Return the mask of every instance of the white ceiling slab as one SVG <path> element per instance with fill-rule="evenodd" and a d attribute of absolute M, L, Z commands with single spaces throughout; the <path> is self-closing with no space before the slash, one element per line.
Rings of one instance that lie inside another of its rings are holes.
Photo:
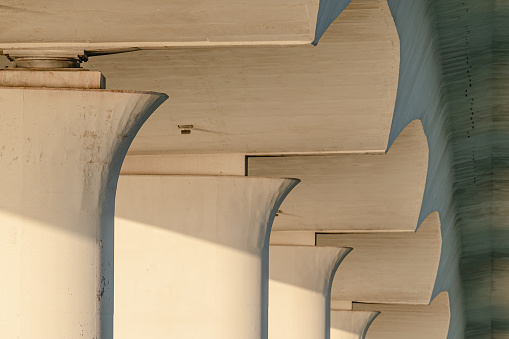
<path fill-rule="evenodd" d="M 353 303 L 353 309 L 357 311 L 381 311 L 380 315 L 372 322 L 364 338 L 369 339 L 446 339 L 448 334 L 450 318 L 450 312 L 449 297 L 447 292 L 441 292 L 433 301 L 430 305 L 407 305 L 369 304 Z"/>
<path fill-rule="evenodd" d="M 416 233 L 412 232 L 367 233 L 347 234 L 316 234 L 316 245 L 321 246 L 350 247 L 354 249 L 340 265 L 333 281 L 331 296 L 332 300 L 382 303 L 430 304 L 439 264 L 441 249 L 441 241 L 440 222 L 438 213 L 434 211 L 422 224 Z"/>
<path fill-rule="evenodd" d="M 346 154 L 338 155 L 270 157 L 248 157 L 248 175 L 253 176 L 282 177 L 294 177 L 303 180 L 284 201 L 272 227 L 274 231 L 296 231 L 309 230 L 331 232 L 370 231 L 415 231 L 425 186 L 428 160 L 428 151 L 427 140 L 419 121 L 413 121 L 399 136 L 387 155 Z"/>
<path fill-rule="evenodd" d="M 111 0 L 107 1 L 99 0 L 78 1 L 74 0 L 4 0 L 0 6 L 0 21 L 2 25 L 0 32 L 0 49 L 14 47 L 33 47 L 35 42 L 42 46 L 81 46 L 92 50 L 124 46 L 149 47 L 212 45 L 224 43 L 285 42 L 310 43 L 314 38 L 319 0 L 259 0 L 255 1 L 237 0 Z"/>
<path fill-rule="evenodd" d="M 313 152 L 382 151 L 386 148 L 396 94 L 399 62 L 399 40 L 387 4 L 377 0 L 358 0 L 353 2 L 330 27 L 316 48 L 310 45 L 291 47 L 257 47 L 150 50 L 94 57 L 84 66 L 104 73 L 107 80 L 107 88 L 152 90 L 166 93 L 171 97 L 144 125 L 130 149 L 130 154 L 221 153 L 269 154 Z M 178 125 L 194 125 L 191 135 L 181 135 Z"/>

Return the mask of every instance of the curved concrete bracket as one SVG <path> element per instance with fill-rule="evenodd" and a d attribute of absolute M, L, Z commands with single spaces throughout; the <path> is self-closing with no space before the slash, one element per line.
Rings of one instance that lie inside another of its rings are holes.
<path fill-rule="evenodd" d="M 232 338 L 259 339 L 266 336 L 266 318 L 268 274 L 267 270 L 268 240 L 273 219 L 283 199 L 299 181 L 294 179 L 281 179 L 215 176 L 145 176 L 128 175 L 120 177 L 116 200 L 115 251 L 115 338 L 208 338 L 215 339 Z"/>
<path fill-rule="evenodd" d="M 381 313 L 373 322 L 366 334 L 365 339 L 406 339 L 410 338 L 415 339 L 447 339 L 451 315 L 450 308 L 449 296 L 447 292 L 442 292 L 428 305 L 394 304 L 371 304 L 353 303 L 353 311 L 377 311 Z"/>
<path fill-rule="evenodd" d="M 0 310 L 1 336 L 7 338 L 111 338 L 113 322 L 113 227 L 115 187 L 122 161 L 132 140 L 145 120 L 168 96 L 154 93 L 96 90 L 77 90 L 0 87 L 0 115 L 2 119 L 0 126 L 0 225 L 0 268 L 0 298 L 6 306 Z"/>
<path fill-rule="evenodd" d="M 403 303 L 428 304 L 432 297 L 433 289 L 437 275 L 441 252 L 441 235 L 439 214 L 435 212 L 428 216 L 417 232 L 364 233 L 350 234 L 318 234 L 316 244 L 322 246 L 352 247 L 356 250 L 343 262 L 336 275 L 332 289 L 332 299 L 336 300 L 387 303 Z"/>
<path fill-rule="evenodd" d="M 269 306 L 269 339 L 276 339 L 286 337 L 296 339 L 303 338 L 329 338 L 330 322 L 330 289 L 334 274 L 341 262 L 351 250 L 351 248 L 317 247 L 311 246 L 289 246 L 271 245 L 269 257 L 270 261 Z"/>
<path fill-rule="evenodd" d="M 284 203 L 274 225 L 274 231 L 321 231 L 329 233 L 336 232 L 377 231 L 415 231 L 424 193 L 428 163 L 428 149 L 427 140 L 420 122 L 416 121 L 405 129 L 387 155 L 345 154 L 310 156 L 266 157 L 248 157 L 248 175 L 295 177 L 301 178 L 302 183 Z"/>

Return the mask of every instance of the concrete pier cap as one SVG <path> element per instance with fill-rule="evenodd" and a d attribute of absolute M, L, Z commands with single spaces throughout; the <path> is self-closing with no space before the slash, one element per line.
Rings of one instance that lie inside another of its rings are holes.
<path fill-rule="evenodd" d="M 2 121 L 0 128 L 0 184 L 2 188 L 0 195 L 0 246 L 2 253 L 0 260 L 0 286 L 0 299 L 9 306 L 0 310 L 2 337 L 9 338 L 65 339 L 82 337 L 107 339 L 113 336 L 113 225 L 115 192 L 121 165 L 131 143 L 141 126 L 158 106 L 168 98 L 164 93 L 101 90 L 101 77 L 92 74 L 96 72 L 20 69 L 0 71 L 0 114 Z"/>

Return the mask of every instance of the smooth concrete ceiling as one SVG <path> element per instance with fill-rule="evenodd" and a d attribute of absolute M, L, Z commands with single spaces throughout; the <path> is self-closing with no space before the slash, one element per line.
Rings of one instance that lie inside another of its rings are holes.
<path fill-rule="evenodd" d="M 347 301 L 356 301 L 374 303 L 392 303 L 429 304 L 431 299 L 437 273 L 441 251 L 441 245 L 440 222 L 438 213 L 433 213 L 423 222 L 417 232 L 403 232 L 340 234 L 316 234 L 316 244 L 320 246 L 350 247 L 354 249 L 340 265 L 333 281 L 331 296 L 332 300 Z"/>
<path fill-rule="evenodd" d="M 253 176 L 284 177 L 295 177 L 303 180 L 285 200 L 274 222 L 273 231 L 287 231 L 308 230 L 334 232 L 361 231 L 412 231 L 416 230 L 426 179 L 428 153 L 427 142 L 420 123 L 415 121 L 404 130 L 390 150 L 387 155 L 351 154 L 315 156 L 259 157 L 248 157 L 248 175 Z"/>

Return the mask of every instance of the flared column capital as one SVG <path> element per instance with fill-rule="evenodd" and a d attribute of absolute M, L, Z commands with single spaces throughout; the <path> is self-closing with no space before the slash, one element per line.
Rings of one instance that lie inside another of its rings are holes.
<path fill-rule="evenodd" d="M 282 245 L 270 245 L 269 255 L 270 261 L 270 279 L 323 294 L 324 296 L 329 295 L 332 282 L 336 271 L 342 261 L 352 250 L 351 248 L 308 246 Z"/>
<path fill-rule="evenodd" d="M 305 246 L 271 245 L 269 253 L 269 267 L 270 271 L 269 294 L 269 339 L 275 339 L 286 337 L 297 339 L 314 338 L 323 338 L 328 339 L 330 334 L 330 292 L 333 278 L 336 271 L 341 262 L 352 249 L 348 248 Z"/>
<path fill-rule="evenodd" d="M 380 313 L 380 312 L 337 310 L 331 310 L 331 334 L 330 339 L 364 339 L 371 324 Z"/>
<path fill-rule="evenodd" d="M 268 274 L 267 269 L 268 242 L 271 226 L 279 206 L 290 191 L 299 181 L 295 179 L 279 179 L 238 176 L 134 175 L 121 175 L 117 191 L 115 229 L 116 284 L 115 295 L 115 335 L 119 338 L 168 338 L 255 339 L 266 338 L 266 319 Z"/>
<path fill-rule="evenodd" d="M 10 306 L 0 311 L 0 321 L 5 325 L 1 333 L 8 338 L 67 339 L 81 337 L 109 339 L 112 335 L 113 297 L 113 233 L 114 199 L 116 184 L 122 162 L 129 146 L 140 127 L 150 115 L 168 96 L 162 93 L 25 87 L 0 87 L 0 114 L 2 121 L 0 128 L 0 225 L 0 246 L 4 251 L 0 259 L 2 291 L 0 297 Z M 11 241 L 7 234 L 15 234 L 15 241 Z"/>

